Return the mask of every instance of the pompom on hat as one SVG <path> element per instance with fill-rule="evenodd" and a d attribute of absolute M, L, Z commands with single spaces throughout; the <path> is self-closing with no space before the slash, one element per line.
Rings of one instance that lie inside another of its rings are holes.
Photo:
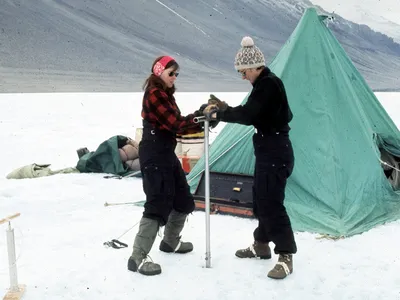
<path fill-rule="evenodd" d="M 264 56 L 260 49 L 255 45 L 253 39 L 248 36 L 244 36 L 241 42 L 241 47 L 236 55 L 234 65 L 236 70 L 240 70 L 253 68 L 257 68 L 265 65 L 265 61 Z"/>

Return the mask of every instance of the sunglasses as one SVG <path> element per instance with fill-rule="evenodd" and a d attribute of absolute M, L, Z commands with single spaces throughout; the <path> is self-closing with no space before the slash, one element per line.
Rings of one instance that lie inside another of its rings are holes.
<path fill-rule="evenodd" d="M 237 72 L 241 74 L 242 76 L 246 76 L 246 71 L 248 70 L 238 70 Z"/>
<path fill-rule="evenodd" d="M 173 77 L 174 76 L 178 77 L 179 73 L 180 72 L 174 72 L 172 71 L 168 73 L 169 77 Z"/>

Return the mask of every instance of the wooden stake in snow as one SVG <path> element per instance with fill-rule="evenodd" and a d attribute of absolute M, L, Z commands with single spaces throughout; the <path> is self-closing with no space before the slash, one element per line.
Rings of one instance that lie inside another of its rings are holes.
<path fill-rule="evenodd" d="M 25 285 L 20 285 L 18 284 L 16 260 L 15 245 L 14 230 L 11 226 L 11 220 L 21 215 L 18 213 L 13 215 L 0 219 L 0 225 L 4 223 L 8 222 L 8 227 L 6 231 L 7 235 L 7 242 L 8 254 L 9 264 L 10 286 L 9 290 L 2 300 L 20 300 L 23 295 L 25 291 Z"/>

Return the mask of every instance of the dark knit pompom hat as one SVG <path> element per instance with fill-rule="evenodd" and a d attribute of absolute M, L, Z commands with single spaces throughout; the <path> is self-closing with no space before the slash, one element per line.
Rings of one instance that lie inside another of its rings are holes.
<path fill-rule="evenodd" d="M 241 43 L 241 47 L 236 55 L 234 64 L 236 70 L 240 70 L 253 68 L 257 68 L 265 65 L 265 61 L 264 56 L 260 49 L 257 46 L 256 47 L 252 38 L 247 36 L 242 39 Z"/>

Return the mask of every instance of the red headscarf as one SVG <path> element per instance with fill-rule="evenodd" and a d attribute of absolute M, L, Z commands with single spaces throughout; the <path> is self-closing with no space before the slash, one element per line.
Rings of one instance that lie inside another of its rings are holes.
<path fill-rule="evenodd" d="M 164 56 L 154 65 L 153 70 L 153 74 L 157 76 L 160 76 L 165 69 L 165 68 L 170 61 L 174 60 L 175 59 L 169 56 Z"/>

